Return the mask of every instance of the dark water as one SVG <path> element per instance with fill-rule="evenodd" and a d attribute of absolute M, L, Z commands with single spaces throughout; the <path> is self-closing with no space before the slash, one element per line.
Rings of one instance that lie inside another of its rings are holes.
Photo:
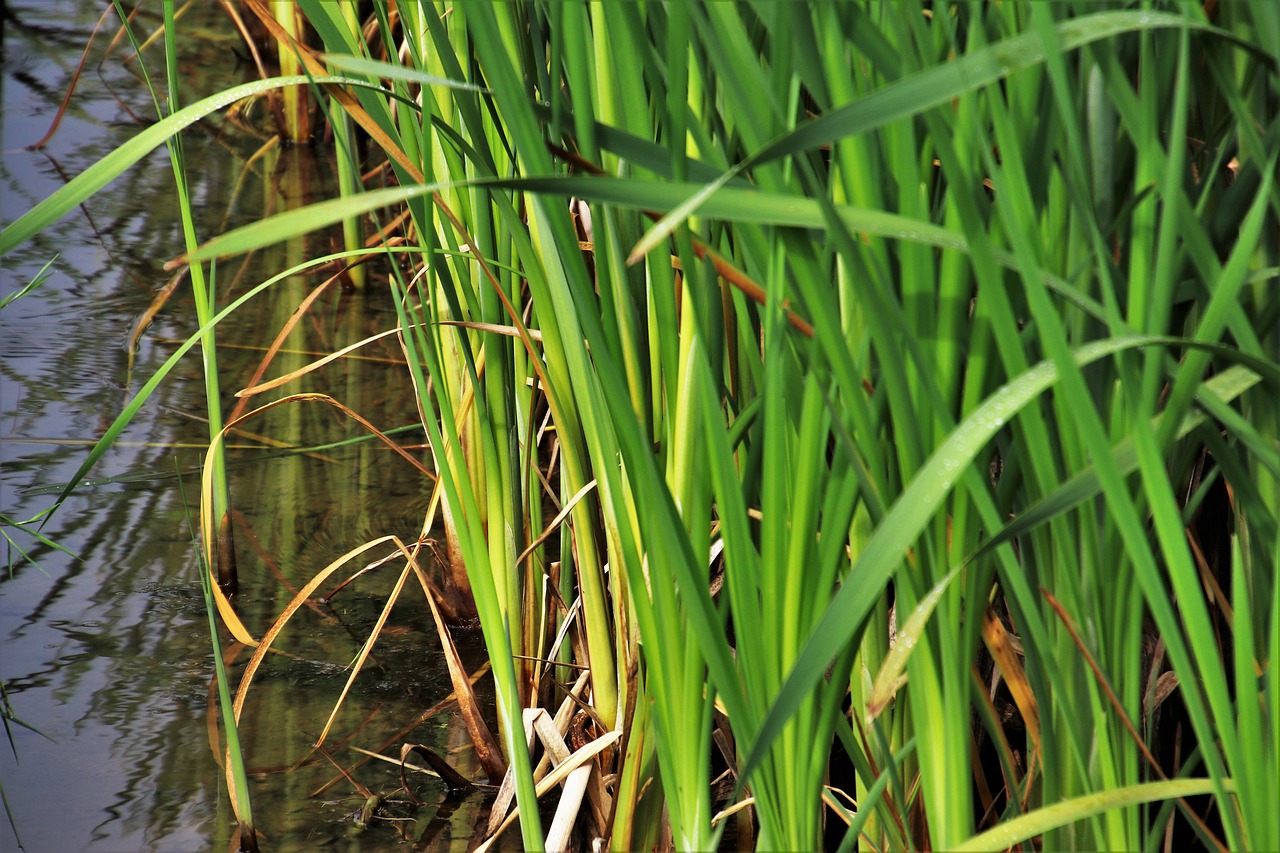
<path fill-rule="evenodd" d="M 13 749 L 0 740 L 0 779 L 27 851 L 226 850 L 234 826 L 224 782 L 210 745 L 212 656 L 188 518 L 194 518 L 206 432 L 200 362 L 194 351 L 178 366 L 111 450 L 41 531 L 76 555 L 72 558 L 8 527 L 16 545 L 0 542 L 0 673 L 15 714 L 48 737 L 12 726 Z M 169 278 L 162 265 L 183 249 L 167 153 L 160 149 L 78 210 L 0 262 L 0 297 L 17 290 L 56 254 L 53 276 L 40 289 L 0 311 L 0 514 L 23 520 L 45 509 L 134 392 L 196 327 L 190 284 L 183 281 L 129 356 L 130 330 Z M 307 757 L 401 568 L 396 562 L 355 582 L 331 603 L 302 608 L 276 645 L 291 656 L 275 656 L 259 675 L 246 703 L 242 732 L 253 777 L 254 810 L 268 850 L 465 848 L 482 816 L 481 802 L 446 806 L 439 783 L 421 776 L 414 789 L 425 807 L 392 804 L 390 818 L 360 833 L 349 818 L 363 800 L 342 778 L 315 797 L 338 773 L 319 754 Z M 417 538 L 431 484 L 400 459 L 369 442 L 308 455 L 279 453 L 254 437 L 237 437 L 231 454 L 233 502 L 243 518 L 237 541 L 243 588 L 237 605 L 250 629 L 260 635 L 298 587 L 340 554 L 380 535 Z M 42 152 L 24 150 L 46 132 L 104 3 L 6 0 L 0 87 L 0 222 L 9 223 L 135 132 L 154 110 L 124 41 L 107 55 L 114 19 L 95 42 L 84 76 L 58 133 Z M 427 743 L 470 775 L 477 775 L 457 715 L 445 711 L 404 734 L 400 731 L 451 691 L 422 594 L 412 581 L 391 613 L 386 631 L 326 740 L 334 759 L 349 768 L 362 758 L 351 746 L 395 755 L 401 742 Z M 216 117 L 185 136 L 203 238 L 281 207 L 331 195 L 333 168 L 322 149 L 273 152 L 253 160 L 262 141 Z M 381 345 L 312 375 L 288 390 L 328 392 L 385 430 L 414 423 L 414 401 L 395 345 Z M 267 373 L 273 377 L 395 322 L 376 273 L 366 293 L 325 292 Z M 220 329 L 220 368 L 227 411 L 288 316 L 323 277 L 311 274 L 286 281 Z M 185 102 L 254 76 L 218 3 L 197 1 L 183 22 Z M 286 407 L 245 425 L 252 433 L 293 444 L 315 445 L 360 437 L 362 430 L 324 406 Z M 330 251 L 315 241 L 276 248 L 219 270 L 220 295 L 230 298 L 299 260 Z M 375 761 L 352 771 L 361 786 L 389 793 L 400 785 L 395 767 Z M 14 835 L 0 815 L 0 851 L 16 848 Z M 462 638 L 472 665 L 481 658 L 475 638 Z M 324 590 L 365 564 L 366 557 L 339 571 Z M 250 653 L 241 648 L 231 670 L 235 681 Z M 154 13 L 137 19 L 146 34 L 160 23 Z M 158 49 L 145 54 L 153 73 L 163 66 Z M 406 445 L 422 441 L 412 432 L 398 435 Z"/>

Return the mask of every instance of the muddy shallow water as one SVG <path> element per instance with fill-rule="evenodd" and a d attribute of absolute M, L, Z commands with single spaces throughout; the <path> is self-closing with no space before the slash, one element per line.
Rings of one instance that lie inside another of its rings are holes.
<path fill-rule="evenodd" d="M 71 557 L 6 526 L 15 544 L 0 542 L 0 673 L 14 713 L 43 734 L 12 725 L 13 749 L 0 742 L 0 779 L 27 851 L 225 850 L 234 824 L 209 734 L 212 659 L 192 535 L 206 434 L 200 361 L 194 353 L 181 362 L 110 451 L 41 531 L 75 555 Z M 168 158 L 161 148 L 87 204 L 0 261 L 0 297 L 21 288 L 55 254 L 52 278 L 0 312 L 0 515 L 23 520 L 45 509 L 133 394 L 196 326 L 189 283 L 183 281 L 130 354 L 130 332 L 169 278 L 162 265 L 183 249 Z M 319 754 L 292 772 L 323 728 L 359 649 L 394 584 L 394 565 L 362 578 L 331 601 L 304 608 L 280 639 L 283 651 L 260 672 L 246 706 L 243 728 L 255 814 L 267 850 L 466 847 L 483 812 L 483 802 L 445 803 L 439 783 L 424 776 L 414 784 L 422 809 L 394 803 L 388 818 L 361 832 L 350 819 L 363 800 L 345 779 L 316 794 L 338 774 Z M 342 553 L 381 534 L 417 537 L 431 484 L 404 462 L 370 441 L 306 454 L 280 452 L 254 437 L 240 437 L 230 455 L 233 501 L 243 524 L 236 539 L 243 587 L 237 605 L 252 631 L 263 632 L 297 587 Z M 104 59 L 113 26 L 98 38 L 62 126 L 42 152 L 25 150 L 47 130 L 104 3 L 7 0 L 0 99 L 0 222 L 9 223 L 138 130 L 153 109 L 123 43 Z M 387 631 L 339 715 L 326 745 L 345 767 L 361 759 L 354 746 L 396 755 L 401 741 L 429 744 L 471 776 L 477 773 L 456 715 L 447 711 L 393 737 L 451 691 L 422 594 L 411 583 L 389 617 Z M 217 118 L 184 138 L 204 238 L 284 206 L 331 195 L 333 167 L 323 149 L 277 151 L 253 160 L 262 142 Z M 391 343 L 321 371 L 290 390 L 327 392 L 385 429 L 413 425 L 415 405 L 398 350 Z M 393 324 L 394 314 L 376 279 L 366 292 L 326 291 L 267 373 L 272 377 Z M 226 410 L 300 300 L 324 279 L 314 274 L 290 279 L 220 328 L 220 366 Z M 184 102 L 252 77 L 218 3 L 196 3 L 186 19 Z M 247 425 L 254 434 L 310 447 L 360 437 L 362 430 L 324 406 L 286 407 Z M 324 247 L 297 242 L 219 269 L 220 295 L 231 297 Z M 388 793 L 400 784 L 395 767 L 375 761 L 354 771 L 360 785 Z M 460 636 L 469 664 L 483 660 L 477 636 Z M 0 849 L 14 848 L 14 835 L 0 814 Z M 232 648 L 234 680 L 249 654 Z M 397 435 L 406 445 L 422 442 L 411 430 Z M 145 54 L 153 71 L 163 66 L 161 54 Z M 149 33 L 159 21 L 140 16 L 139 27 Z M 326 590 L 359 567 L 339 571 Z"/>

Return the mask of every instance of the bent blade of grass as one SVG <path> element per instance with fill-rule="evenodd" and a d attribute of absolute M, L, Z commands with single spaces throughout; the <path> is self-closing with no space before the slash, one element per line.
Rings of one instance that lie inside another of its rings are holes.
<path fill-rule="evenodd" d="M 812 633 L 766 718 L 739 776 L 748 779 L 771 744 L 837 655 L 857 632 L 905 554 L 946 499 L 956 481 L 1005 423 L 1058 380 L 1061 372 L 1055 362 L 1043 361 L 994 392 L 948 435 L 893 504 Z M 1126 336 L 1087 344 L 1072 355 L 1077 365 L 1084 366 L 1106 356 L 1141 347 L 1168 343 L 1168 339 L 1155 336 Z"/>
<path fill-rule="evenodd" d="M 365 543 L 344 553 L 318 572 L 298 591 L 263 635 L 262 640 L 255 649 L 240 679 L 233 705 L 234 718 L 238 723 L 247 693 L 266 654 L 274 650 L 274 642 L 294 614 L 305 605 L 315 591 L 332 575 L 357 556 L 387 543 L 403 547 L 395 535 L 387 535 Z M 380 559 L 386 560 L 392 558 L 393 554 Z"/>
<path fill-rule="evenodd" d="M 209 260 L 244 254 L 250 251 L 318 231 L 348 218 L 412 200 L 445 188 L 447 184 L 431 184 L 375 190 L 343 198 L 337 198 L 315 203 L 245 225 L 208 240 L 192 252 L 168 262 L 167 267 L 183 263 L 198 263 Z"/>
<path fill-rule="evenodd" d="M 1235 786 L 1229 778 L 1217 781 L 1206 779 L 1174 779 L 1164 781 L 1139 784 L 1107 790 L 1072 798 L 1001 823 L 992 829 L 971 838 L 955 847 L 955 851 L 1002 851 L 1051 830 L 1116 809 L 1148 803 L 1207 794 L 1216 790 L 1219 783 L 1228 791 L 1235 791 Z"/>
<path fill-rule="evenodd" d="M 275 400 L 229 421 L 211 442 L 206 452 L 206 462 L 202 475 L 202 492 L 201 525 L 203 555 L 209 567 L 214 567 L 218 525 L 210 498 L 214 488 L 214 467 L 211 462 L 219 451 L 226 435 L 242 422 L 282 405 L 297 403 L 321 403 L 329 405 L 353 420 L 420 471 L 427 473 L 421 463 L 362 416 L 328 395 L 317 393 L 300 393 Z M 215 585 L 213 593 L 227 626 L 238 640 L 253 648 L 258 645 L 241 621 L 223 591 Z"/>
<path fill-rule="evenodd" d="M 408 559 L 367 637 L 354 660 L 346 666 L 350 673 L 340 692 L 331 712 L 315 742 L 317 746 L 324 743 L 336 720 L 341 707 L 368 659 L 386 623 L 394 606 L 399 599 L 405 585 L 412 573 L 411 565 L 413 561 Z M 397 545 L 403 555 L 407 556 L 407 552 L 397 539 Z"/>
<path fill-rule="evenodd" d="M 615 178 L 572 176 L 533 177 L 494 181 L 496 185 L 579 198 L 595 203 L 610 203 L 622 207 L 646 210 L 668 210 L 686 201 L 690 195 L 707 189 L 711 186 L 677 181 L 655 181 L 622 177 Z M 725 185 L 714 189 L 701 203 L 698 213 L 709 218 L 719 218 L 739 224 L 758 224 L 827 231 L 831 226 L 818 200 L 801 195 Z M 878 209 L 832 204 L 832 208 L 847 229 L 860 235 L 885 237 L 938 248 L 971 253 L 969 241 L 963 234 L 928 221 Z M 1102 305 L 1059 276 L 1040 271 L 1047 286 L 1093 317 L 1106 321 L 1108 316 Z M 991 247 L 989 251 L 998 264 L 1011 269 L 1016 268 L 1016 259 L 1008 252 Z"/>
<path fill-rule="evenodd" d="M 437 191 L 470 187 L 491 187 L 574 197 L 636 209 L 672 209 L 693 193 L 708 188 L 687 182 L 656 182 L 638 179 L 560 176 L 554 175 L 515 179 L 485 178 L 376 190 L 348 199 L 335 199 L 310 205 L 237 228 L 210 240 L 181 261 L 193 263 L 242 253 L 340 221 L 344 215 L 361 214 Z M 701 213 L 745 224 L 760 224 L 815 229 L 827 227 L 818 202 L 801 196 L 722 185 L 704 200 Z M 883 211 L 845 206 L 835 208 L 851 231 L 921 243 L 938 248 L 968 251 L 968 241 L 959 233 L 927 222 Z"/>
<path fill-rule="evenodd" d="M 29 519 L 19 521 L 0 512 L 0 533 L 8 543 L 12 547 L 18 551 L 23 559 L 38 567 L 34 560 L 21 545 L 14 540 L 5 529 L 10 528 L 21 530 L 47 548 L 60 551 L 78 561 L 80 557 L 61 544 L 34 529 L 27 529 L 48 514 L 51 510 L 44 510 Z M 11 560 L 8 565 L 11 578 L 14 564 Z"/>
<path fill-rule="evenodd" d="M 634 265 L 670 236 L 673 231 L 708 199 L 742 171 L 742 166 L 736 166 L 722 174 L 667 213 L 645 233 L 629 254 L 626 261 L 627 265 Z"/>
<path fill-rule="evenodd" d="M 192 253 L 169 262 L 170 268 L 180 262 L 196 263 L 245 253 L 387 206 L 445 190 L 467 187 L 494 187 L 575 197 L 637 209 L 671 209 L 705 186 L 681 182 L 658 182 L 621 178 L 544 176 L 515 179 L 487 178 L 375 190 L 351 197 L 327 200 L 237 228 L 204 243 Z M 773 193 L 720 185 L 702 202 L 702 215 L 749 223 L 822 230 L 829 226 L 820 206 L 814 199 L 783 193 Z M 962 234 L 932 223 L 878 210 L 839 205 L 834 208 L 850 231 L 968 253 L 970 244 Z M 1103 306 L 1061 278 L 1043 271 L 1044 281 L 1051 289 L 1094 317 L 1106 318 Z M 1002 265 L 1013 269 L 1017 261 L 1007 252 L 994 251 L 995 259 Z"/>
<path fill-rule="evenodd" d="M 249 831 L 250 846 L 256 846 L 251 801 L 248 795 L 248 778 L 238 732 L 238 713 L 235 709 L 217 627 L 218 608 L 212 571 L 203 554 L 198 562 L 206 614 L 208 621 L 210 644 L 215 667 L 215 677 L 226 742 L 225 751 L 225 771 L 230 800 L 236 817 L 241 823 L 240 832 Z M 179 470 L 179 486 L 185 507 L 187 503 L 185 490 Z M 189 513 L 187 526 L 191 527 Z"/>
<path fill-rule="evenodd" d="M 254 647 L 254 652 L 242 675 L 228 719 L 238 722 L 248 690 L 262 661 L 289 620 L 330 576 L 356 556 L 386 543 L 393 543 L 400 555 L 409 553 L 399 538 L 388 534 L 350 550 L 336 559 L 311 578 L 293 597 L 259 641 L 249 640 L 246 644 Z M 207 593 L 215 602 L 226 623 L 230 612 L 229 629 L 244 643 L 235 626 L 241 623 L 226 598 L 211 580 L 209 569 L 210 549 L 214 528 L 212 516 L 207 510 L 209 503 L 205 497 L 212 487 L 210 467 L 206 464 L 202 482 L 202 501 L 201 528 L 205 566 L 203 570 L 204 580 L 208 584 Z M 327 403 L 352 418 L 394 447 L 393 443 L 361 417 L 335 400 L 321 394 L 299 394 L 271 402 L 229 422 L 217 436 L 207 452 L 209 456 L 216 452 L 216 445 L 241 422 L 266 412 L 282 404 L 314 402 Z M 394 553 L 379 560 L 386 561 L 394 557 Z M 241 625 L 238 631 L 248 633 Z"/>
<path fill-rule="evenodd" d="M 187 127 L 205 117 L 245 98 L 288 86 L 308 85 L 311 81 L 306 76 L 297 75 L 256 81 L 231 88 L 196 103 L 151 126 L 95 163 L 9 225 L 0 234 L 0 256 L 4 255 L 36 234 L 47 228 L 103 188 L 126 170 Z M 370 86 L 367 81 L 343 77 L 324 77 L 315 79 L 319 83 Z"/>
<path fill-rule="evenodd" d="M 379 78 L 417 83 L 425 86 L 440 87 L 464 90 L 485 94 L 491 94 L 491 90 L 475 84 L 428 73 L 404 66 L 356 56 L 330 53 L 325 53 L 320 57 L 332 67 L 348 72 L 365 74 L 372 78 Z"/>

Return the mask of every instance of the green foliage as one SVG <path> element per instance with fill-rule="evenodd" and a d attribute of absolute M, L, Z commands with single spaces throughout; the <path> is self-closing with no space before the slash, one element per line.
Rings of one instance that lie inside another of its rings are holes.
<path fill-rule="evenodd" d="M 1039 836 L 1046 848 L 1147 849 L 1178 819 L 1210 847 L 1280 848 L 1280 697 L 1269 667 L 1280 647 L 1280 328 L 1277 154 L 1280 149 L 1280 14 L 1269 4 L 1220 4 L 1215 21 L 1190 0 L 1117 10 L 1090 3 L 648 3 L 379 4 L 361 29 L 334 3 L 300 3 L 325 53 L 298 52 L 318 94 L 375 143 L 388 187 L 350 187 L 370 163 L 346 162 L 344 196 L 213 237 L 187 257 L 196 264 L 332 225 L 407 220 L 383 234 L 401 244 L 375 278 L 388 281 L 436 464 L 455 571 L 465 571 L 493 663 L 499 718 L 526 848 L 543 844 L 524 711 L 556 704 L 571 663 L 588 668 L 592 732 L 624 731 L 625 747 L 596 759 L 615 777 L 608 827 L 583 820 L 616 847 L 715 848 L 731 820 L 716 816 L 712 767 L 726 764 L 755 821 L 735 820 L 739 845 L 816 850 L 844 830 L 842 849 L 1005 847 Z M 0 233 L 4 251 L 77 202 L 67 193 Z M 221 101 L 215 97 L 143 133 L 151 147 Z M 1161 750 L 1172 714 L 1185 714 L 1189 746 Z M 128 162 L 113 154 L 82 185 L 91 191 Z M 849 779 L 832 776 L 836 750 L 851 759 Z M 574 219 L 570 197 L 587 203 L 591 224 Z M 1211 797 L 1210 818 L 1186 798 Z"/>

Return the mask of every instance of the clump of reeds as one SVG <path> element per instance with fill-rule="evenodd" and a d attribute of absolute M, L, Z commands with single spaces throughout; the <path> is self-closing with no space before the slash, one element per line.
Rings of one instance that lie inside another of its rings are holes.
<path fill-rule="evenodd" d="M 499 733 L 466 701 L 468 727 L 487 772 L 505 780 L 490 822 L 491 839 L 517 814 L 525 846 L 713 849 L 731 825 L 739 847 L 918 849 L 1151 847 L 1175 833 L 1223 849 L 1279 848 L 1277 689 L 1268 669 L 1280 646 L 1280 417 L 1273 402 L 1280 376 L 1276 168 L 1280 86 L 1276 15 L 1264 3 L 1105 10 L 1090 4 L 378 4 L 360 27 L 333 3 L 299 3 L 324 50 L 311 49 L 259 14 L 276 39 L 293 45 L 319 96 L 369 138 L 379 161 L 346 165 L 367 188 L 216 237 L 185 257 L 198 264 L 360 217 L 383 242 L 346 255 L 383 262 L 438 476 L 421 541 L 375 540 L 344 557 L 403 561 L 397 591 L 416 577 L 450 651 L 442 585 L 470 592 L 493 665 Z M 224 621 L 258 650 L 237 695 L 283 624 L 340 561 L 306 586 L 259 643 L 222 599 Z M 443 580 L 426 572 L 423 547 L 440 537 Z M 538 800 L 559 786 L 558 811 L 544 834 Z M 39 226 L 25 218 L 0 235 L 0 247 Z M 216 539 L 216 511 L 205 510 L 205 552 Z M 453 683 L 465 700 L 469 680 L 451 655 Z"/>

